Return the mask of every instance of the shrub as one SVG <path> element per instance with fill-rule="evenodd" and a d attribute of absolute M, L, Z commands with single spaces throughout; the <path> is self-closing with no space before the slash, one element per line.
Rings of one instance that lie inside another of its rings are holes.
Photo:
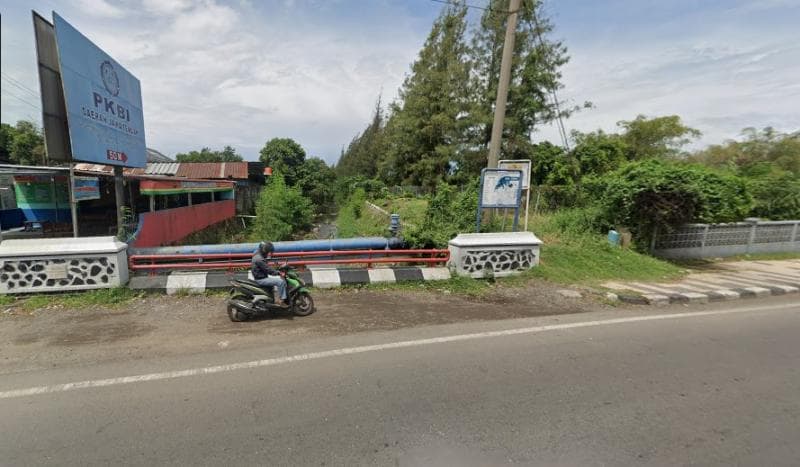
<path fill-rule="evenodd" d="M 266 240 L 275 241 L 289 240 L 297 234 L 311 227 L 313 212 L 312 202 L 307 198 L 303 196 L 298 188 L 286 186 L 283 178 L 279 175 L 274 175 L 262 191 L 256 206 L 256 219 L 253 225 L 252 239 L 258 241 Z"/>
<path fill-rule="evenodd" d="M 474 232 L 478 197 L 478 180 L 474 179 L 461 190 L 443 182 L 439 184 L 426 209 L 423 223 L 406 233 L 406 240 L 412 247 L 421 248 L 439 248 L 446 247 L 448 241 L 461 232 Z M 487 225 L 482 228 L 490 231 L 497 226 Z"/>
<path fill-rule="evenodd" d="M 603 221 L 610 225 L 629 226 L 638 239 L 649 239 L 656 229 L 669 230 L 689 222 L 729 222 L 741 220 L 750 212 L 752 198 L 743 179 L 733 175 L 725 175 L 703 166 L 659 160 L 647 160 L 629 163 L 616 171 L 599 178 L 588 179 L 584 185 L 598 201 L 602 214 Z"/>

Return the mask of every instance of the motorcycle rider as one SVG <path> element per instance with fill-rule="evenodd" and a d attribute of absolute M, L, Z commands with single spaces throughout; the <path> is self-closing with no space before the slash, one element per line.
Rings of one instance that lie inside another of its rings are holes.
<path fill-rule="evenodd" d="M 251 270 L 254 279 L 260 286 L 269 287 L 277 286 L 279 294 L 280 302 L 276 302 L 284 307 L 288 307 L 287 296 L 287 285 L 282 273 L 275 269 L 269 266 L 266 260 L 270 258 L 274 250 L 274 247 L 271 242 L 261 242 L 253 256 L 251 262 Z"/>

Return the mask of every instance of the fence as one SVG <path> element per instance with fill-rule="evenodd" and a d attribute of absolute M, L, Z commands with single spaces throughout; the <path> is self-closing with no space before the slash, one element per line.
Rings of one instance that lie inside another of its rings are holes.
<path fill-rule="evenodd" d="M 273 258 L 278 265 L 284 262 L 291 266 L 302 269 L 317 266 L 350 266 L 360 264 L 370 268 L 375 264 L 388 265 L 403 265 L 422 264 L 427 265 L 446 264 L 451 256 L 448 249 L 418 249 L 416 250 L 342 250 L 274 253 Z M 152 274 L 181 270 L 240 270 L 249 268 L 252 253 L 207 253 L 205 254 L 133 254 L 129 256 L 129 270 L 136 272 L 144 272 Z"/>
<path fill-rule="evenodd" d="M 656 234 L 651 247 L 653 254 L 666 258 L 683 259 L 723 257 L 748 254 L 769 253 L 800 252 L 800 221 L 754 221 L 748 222 L 725 224 L 689 224 L 673 232 Z"/>

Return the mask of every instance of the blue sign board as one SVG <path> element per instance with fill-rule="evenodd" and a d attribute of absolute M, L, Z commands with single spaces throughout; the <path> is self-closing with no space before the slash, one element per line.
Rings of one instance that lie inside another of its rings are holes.
<path fill-rule="evenodd" d="M 146 163 L 146 149 L 140 83 L 133 75 L 54 12 L 53 16 L 58 53 L 67 112 L 71 147 L 73 159 L 102 164 L 108 164 L 129 167 L 144 167 Z"/>
<path fill-rule="evenodd" d="M 516 231 L 518 222 L 519 212 L 519 208 L 521 200 L 521 188 L 524 182 L 523 173 L 521 170 L 498 169 L 492 169 L 484 168 L 481 173 L 481 184 L 479 194 L 478 206 L 476 216 L 476 232 L 480 232 L 482 208 L 514 208 L 513 230 Z"/>
<path fill-rule="evenodd" d="M 73 176 L 73 193 L 75 201 L 82 201 L 96 199 L 100 199 L 99 179 L 96 177 L 91 177 Z"/>

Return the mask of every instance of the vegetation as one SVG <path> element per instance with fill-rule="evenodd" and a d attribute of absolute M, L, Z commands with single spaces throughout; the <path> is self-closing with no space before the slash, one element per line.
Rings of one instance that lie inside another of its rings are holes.
<path fill-rule="evenodd" d="M 0 296 L 0 305 L 5 306 L 16 305 L 27 311 L 32 311 L 55 307 L 59 308 L 82 309 L 94 307 L 114 308 L 128 303 L 143 296 L 142 291 L 135 291 L 122 286 L 117 288 L 91 290 L 84 292 L 78 292 L 59 294 L 24 295 L 19 296 L 5 295 Z"/>
<path fill-rule="evenodd" d="M 256 218 L 252 228 L 251 238 L 255 241 L 276 241 L 289 240 L 300 233 L 310 228 L 313 216 L 313 208 L 311 200 L 304 196 L 298 187 L 287 186 L 282 175 L 278 174 L 271 177 L 260 195 L 256 208 Z"/>
<path fill-rule="evenodd" d="M 283 176 L 286 183 L 291 186 L 294 186 L 297 176 L 297 172 L 306 160 L 306 152 L 300 144 L 290 138 L 273 138 L 267 142 L 260 152 L 259 158 L 267 167 L 271 167 L 274 173 Z"/>
<path fill-rule="evenodd" d="M 27 165 L 39 165 L 44 163 L 45 159 L 45 152 L 44 141 L 42 131 L 36 124 L 30 121 L 20 120 L 14 126 L 4 123 L 0 124 L 0 160 L 6 160 L 16 164 Z"/>
<path fill-rule="evenodd" d="M 239 162 L 243 161 L 243 157 L 236 153 L 235 149 L 230 146 L 226 146 L 220 151 L 213 151 L 206 147 L 203 148 L 199 151 L 192 151 L 188 153 L 180 153 L 175 156 L 177 162 L 185 162 L 194 163 L 203 162 L 207 163 L 224 162 Z"/>

